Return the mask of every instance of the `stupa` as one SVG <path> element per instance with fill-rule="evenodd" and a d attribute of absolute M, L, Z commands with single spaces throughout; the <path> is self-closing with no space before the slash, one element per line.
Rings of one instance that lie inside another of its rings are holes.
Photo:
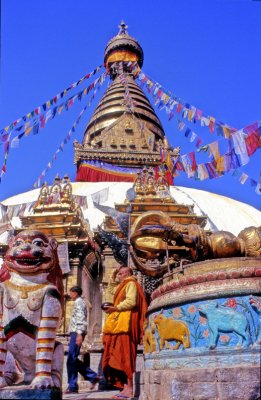
<path fill-rule="evenodd" d="M 135 80 L 136 68 L 143 65 L 143 51 L 138 41 L 128 34 L 126 24 L 122 21 L 118 35 L 109 41 L 105 49 L 104 61 L 111 83 L 94 112 L 85 130 L 82 143 L 75 142 L 76 182 L 69 182 L 67 176 L 62 180 L 58 179 L 51 185 L 46 184 L 40 189 L 17 195 L 4 201 L 14 231 L 30 228 L 43 229 L 45 233 L 56 238 L 62 247 L 62 259 L 66 258 L 64 276 L 65 289 L 80 283 L 85 297 L 92 305 L 89 315 L 89 328 L 84 347 L 91 353 L 91 367 L 97 371 L 102 353 L 102 326 L 105 319 L 100 307 L 103 301 L 109 301 L 108 282 L 115 268 L 122 263 L 127 263 L 133 268 L 138 279 L 143 286 L 150 304 L 144 338 L 145 366 L 141 347 L 138 362 L 137 386 L 142 400 L 175 399 L 237 399 L 243 393 L 245 399 L 253 399 L 258 392 L 260 363 L 259 359 L 261 322 L 260 317 L 260 235 L 261 213 L 249 205 L 212 193 L 173 185 L 172 178 L 161 157 L 162 151 L 168 152 L 171 157 L 178 157 L 180 149 L 170 146 L 160 121 L 146 96 Z M 60 334 L 65 343 L 72 302 L 66 300 L 65 319 Z M 0 258 L 4 255 L 8 238 L 6 232 L 0 234 Z M 225 250 L 219 247 L 224 237 L 219 231 L 230 231 L 231 246 L 224 242 Z M 214 326 L 210 315 L 216 315 Z M 238 326 L 230 321 L 241 320 Z M 173 334 L 177 328 L 179 335 Z M 117 253 L 116 247 L 123 251 Z"/>

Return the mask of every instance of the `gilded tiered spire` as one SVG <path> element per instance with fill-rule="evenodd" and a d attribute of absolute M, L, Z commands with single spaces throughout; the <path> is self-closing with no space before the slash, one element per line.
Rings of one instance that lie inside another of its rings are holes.
<path fill-rule="evenodd" d="M 75 162 L 79 168 L 76 180 L 83 180 L 79 175 L 79 170 L 83 164 L 94 163 L 98 161 L 120 166 L 137 169 L 143 166 L 158 166 L 161 162 L 160 150 L 163 148 L 173 154 L 178 155 L 179 149 L 174 150 L 170 148 L 160 121 L 148 99 L 135 80 L 135 73 L 143 64 L 143 51 L 138 41 L 129 35 L 127 31 L 128 26 L 122 21 L 119 27 L 119 33 L 108 42 L 104 54 L 104 63 L 112 82 L 102 98 L 88 124 L 85 132 L 82 144 L 75 142 Z"/>

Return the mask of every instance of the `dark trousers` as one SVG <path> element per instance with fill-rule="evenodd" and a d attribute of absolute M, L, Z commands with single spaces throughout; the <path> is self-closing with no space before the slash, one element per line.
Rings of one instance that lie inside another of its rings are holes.
<path fill-rule="evenodd" d="M 83 379 L 93 382 L 98 374 L 88 367 L 86 367 L 84 363 L 80 360 L 78 358 L 80 351 L 81 346 L 76 345 L 76 339 L 77 333 L 73 332 L 70 335 L 70 339 L 68 352 L 67 363 L 68 384 L 68 388 L 73 391 L 78 389 L 77 379 L 78 377 L 78 372 L 85 378 Z"/>

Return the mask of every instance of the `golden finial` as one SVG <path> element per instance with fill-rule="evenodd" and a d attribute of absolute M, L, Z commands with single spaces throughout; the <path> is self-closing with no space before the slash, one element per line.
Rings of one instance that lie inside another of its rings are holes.
<path fill-rule="evenodd" d="M 120 30 L 119 33 L 119 35 L 124 34 L 128 34 L 127 30 L 128 28 L 128 27 L 123 20 L 122 20 L 120 25 L 118 26 Z"/>

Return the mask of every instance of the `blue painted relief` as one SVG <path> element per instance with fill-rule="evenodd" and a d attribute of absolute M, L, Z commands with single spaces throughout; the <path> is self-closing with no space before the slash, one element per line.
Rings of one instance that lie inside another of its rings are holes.
<path fill-rule="evenodd" d="M 239 340 L 238 339 L 237 345 L 249 345 L 250 341 L 249 326 L 248 321 L 245 315 L 230 308 L 219 304 L 213 301 L 202 304 L 198 306 L 199 314 L 207 318 L 207 321 L 210 335 L 209 336 L 209 348 L 213 349 L 216 347 L 218 340 L 222 333 L 228 334 L 232 333 L 237 335 Z"/>
<path fill-rule="evenodd" d="M 157 345 L 157 351 L 161 351 L 167 349 L 178 351 L 185 351 L 186 347 L 195 348 L 203 348 L 212 350 L 217 348 L 221 349 L 227 347 L 231 348 L 248 347 L 256 343 L 260 343 L 261 333 L 261 300 L 260 296 L 254 296 L 247 296 L 201 301 L 176 307 L 169 307 L 163 310 L 152 313 L 149 317 L 149 323 L 156 326 L 154 333 Z M 185 334 L 189 335 L 190 346 L 184 346 Z M 178 338 L 174 332 L 174 328 L 173 324 L 179 327 L 180 332 Z"/>

